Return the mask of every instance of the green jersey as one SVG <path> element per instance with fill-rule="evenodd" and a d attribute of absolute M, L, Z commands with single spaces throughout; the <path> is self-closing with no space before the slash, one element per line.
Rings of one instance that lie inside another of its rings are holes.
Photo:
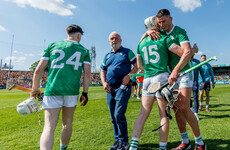
<path fill-rule="evenodd" d="M 185 30 L 177 26 L 174 26 L 171 31 L 172 32 L 166 33 L 169 37 L 169 38 L 173 39 L 176 43 L 174 43 L 180 46 L 181 46 L 181 44 L 189 42 L 189 39 Z M 170 71 L 172 71 L 178 63 L 179 62 L 181 57 L 180 57 L 177 55 L 171 52 L 169 52 L 169 67 Z M 184 71 L 188 69 L 192 66 L 191 62 L 190 62 L 180 71 Z"/>
<path fill-rule="evenodd" d="M 173 40 L 165 35 L 160 35 L 161 37 L 160 39 L 152 41 L 149 36 L 145 37 L 139 44 L 137 48 L 137 55 L 141 56 L 143 60 L 145 70 L 144 71 L 144 78 L 152 77 L 157 75 L 161 73 L 168 72 L 168 67 L 167 69 L 168 63 L 168 50 L 170 50 L 173 46 L 175 44 Z"/>
<path fill-rule="evenodd" d="M 46 96 L 65 95 L 79 95 L 80 84 L 80 80 L 82 72 L 83 64 L 85 63 L 90 64 L 90 58 L 89 51 L 80 44 L 77 42 L 68 40 L 64 40 L 64 41 L 57 42 L 50 44 L 46 50 L 45 50 L 43 55 L 41 59 L 48 60 L 49 60 L 49 71 L 48 76 L 45 93 Z"/>

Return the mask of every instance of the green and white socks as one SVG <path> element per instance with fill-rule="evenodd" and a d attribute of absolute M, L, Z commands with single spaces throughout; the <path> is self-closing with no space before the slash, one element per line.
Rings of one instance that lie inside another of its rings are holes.
<path fill-rule="evenodd" d="M 138 142 L 139 142 L 139 138 L 133 137 L 132 137 L 129 150 L 137 150 Z"/>
<path fill-rule="evenodd" d="M 189 139 L 188 136 L 187 131 L 183 133 L 180 133 L 182 141 L 182 143 L 187 144 L 189 143 Z"/>
<path fill-rule="evenodd" d="M 167 142 L 166 143 L 160 142 L 159 143 L 159 150 L 166 150 Z"/>
<path fill-rule="evenodd" d="M 60 145 L 60 150 L 67 150 L 68 144 L 66 145 Z"/>
<path fill-rule="evenodd" d="M 202 139 L 201 134 L 200 136 L 196 138 L 195 136 L 195 143 L 199 144 L 200 145 L 204 145 L 204 143 Z"/>

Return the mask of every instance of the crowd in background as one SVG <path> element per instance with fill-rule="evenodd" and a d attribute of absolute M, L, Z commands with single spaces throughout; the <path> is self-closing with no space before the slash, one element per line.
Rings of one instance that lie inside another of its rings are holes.
<path fill-rule="evenodd" d="M 9 85 L 16 84 L 21 85 L 27 88 L 31 88 L 32 84 L 33 72 L 31 71 L 11 71 L 9 75 L 10 80 L 8 82 Z M 5 89 L 7 85 L 8 71 L 4 70 L 0 70 L 0 89 Z M 92 73 L 91 76 L 91 85 L 102 85 L 101 82 L 100 78 L 100 74 L 98 73 Z M 41 80 L 41 87 L 44 88 L 46 84 L 48 73 L 49 72 L 44 72 L 42 77 Z M 82 78 L 83 80 L 83 77 Z"/>
<path fill-rule="evenodd" d="M 216 81 L 230 81 L 230 74 L 224 73 L 226 74 L 220 73 L 215 73 L 214 76 Z"/>
<path fill-rule="evenodd" d="M 32 84 L 33 71 L 11 71 L 9 76 L 9 78 L 10 76 L 9 85 L 14 84 L 24 85 L 25 87 L 30 88 Z M 5 89 L 6 87 L 8 75 L 8 71 L 4 70 L 0 70 L 0 89 Z M 102 85 L 101 83 L 100 74 L 98 73 L 92 73 L 91 76 L 91 84 L 92 86 L 97 85 Z M 226 74 L 220 73 L 215 73 L 215 75 L 214 76 L 216 81 L 230 81 L 230 74 L 224 73 Z M 44 73 L 41 80 L 41 87 L 45 87 L 48 74 L 49 73 L 45 72 Z"/>

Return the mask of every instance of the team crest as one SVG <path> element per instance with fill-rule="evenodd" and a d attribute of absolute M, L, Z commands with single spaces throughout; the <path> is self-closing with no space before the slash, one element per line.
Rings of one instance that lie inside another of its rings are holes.
<path fill-rule="evenodd" d="M 120 53 L 120 55 L 123 55 L 123 53 Z"/>
<path fill-rule="evenodd" d="M 176 38 L 172 35 L 170 35 L 170 38 L 173 40 Z"/>

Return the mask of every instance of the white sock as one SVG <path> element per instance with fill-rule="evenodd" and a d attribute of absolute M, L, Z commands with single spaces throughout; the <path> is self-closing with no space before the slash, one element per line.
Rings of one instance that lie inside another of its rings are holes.
<path fill-rule="evenodd" d="M 204 106 L 203 105 L 200 101 L 200 106 Z"/>
<path fill-rule="evenodd" d="M 183 133 L 180 133 L 182 141 L 182 143 L 187 144 L 189 143 L 189 139 L 188 136 L 187 131 Z"/>
<path fill-rule="evenodd" d="M 206 105 L 206 108 L 209 108 L 209 105 Z"/>
<path fill-rule="evenodd" d="M 167 142 L 163 143 L 164 142 L 159 142 L 159 150 L 166 150 L 167 144 Z"/>
<path fill-rule="evenodd" d="M 139 142 L 139 138 L 135 137 L 132 137 L 129 150 L 137 150 L 138 142 Z"/>
<path fill-rule="evenodd" d="M 200 145 L 204 145 L 204 143 L 202 139 L 201 134 L 200 136 L 196 138 L 195 136 L 195 143 L 199 144 Z"/>

